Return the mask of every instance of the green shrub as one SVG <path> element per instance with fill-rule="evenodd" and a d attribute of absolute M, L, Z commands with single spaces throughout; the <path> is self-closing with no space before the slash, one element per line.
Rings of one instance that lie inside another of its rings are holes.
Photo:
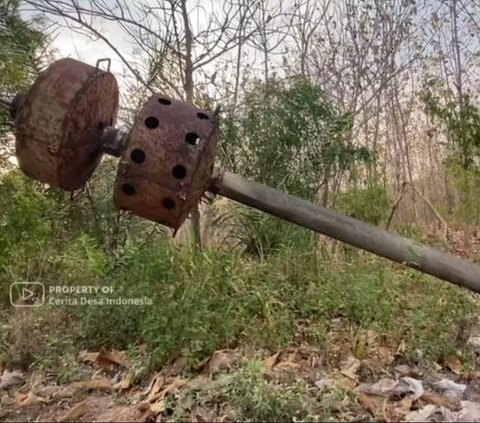
<path fill-rule="evenodd" d="M 339 195 L 337 201 L 337 208 L 351 217 L 377 225 L 380 225 L 383 220 L 387 217 L 389 206 L 389 200 L 385 188 L 381 185 L 374 184 L 363 188 L 352 189 Z"/>

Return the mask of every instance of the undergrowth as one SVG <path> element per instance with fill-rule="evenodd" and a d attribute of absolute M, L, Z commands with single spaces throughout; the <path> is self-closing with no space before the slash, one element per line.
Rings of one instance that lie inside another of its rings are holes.
<path fill-rule="evenodd" d="M 459 334 L 478 310 L 478 303 L 469 292 L 367 254 L 360 254 L 344 263 L 320 256 L 307 241 L 281 245 L 267 255 L 253 256 L 236 249 L 210 249 L 200 253 L 174 243 L 160 233 L 149 234 L 148 242 L 127 242 L 112 250 L 77 222 L 73 230 L 67 215 L 68 201 L 63 209 L 56 208 L 52 195 L 30 185 L 25 185 L 21 177 L 13 176 L 0 186 L 4 191 L 18 185 L 22 192 L 1 213 L 2 226 L 16 226 L 1 233 L 0 310 L 2 329 L 0 333 L 0 360 L 5 363 L 20 363 L 24 367 L 37 362 L 48 368 L 65 361 L 79 349 L 98 350 L 102 347 L 128 349 L 146 343 L 149 353 L 148 370 L 160 368 L 176 357 L 185 357 L 190 367 L 217 349 L 244 346 L 275 351 L 293 343 L 307 343 L 321 350 L 328 358 L 332 330 L 342 331 L 352 352 L 360 351 L 355 346 L 359 333 L 373 332 L 382 344 L 395 348 L 403 343 L 407 359 L 417 360 L 419 356 L 429 360 L 438 360 L 455 351 L 466 350 Z M 46 305 L 28 310 L 26 317 L 18 318 L 18 311 L 9 304 L 9 285 L 20 281 L 38 281 L 46 286 Z M 99 293 L 86 296 L 95 303 L 74 305 L 53 301 L 76 296 L 51 293 L 50 287 L 86 286 L 99 288 Z M 140 299 L 142 305 L 101 305 L 101 299 Z M 341 321 L 339 329 L 331 325 L 335 321 Z"/>

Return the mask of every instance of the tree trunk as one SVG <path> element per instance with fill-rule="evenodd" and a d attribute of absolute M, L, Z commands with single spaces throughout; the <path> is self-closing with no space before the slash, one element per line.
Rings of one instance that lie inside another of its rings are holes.
<path fill-rule="evenodd" d="M 181 0 L 181 7 L 185 33 L 185 72 L 184 87 L 186 98 L 186 102 L 193 103 L 194 93 L 193 66 L 192 59 L 192 50 L 193 38 L 190 26 L 186 4 L 187 0 Z M 200 212 L 199 207 L 197 204 L 191 212 L 190 223 L 190 229 L 194 246 L 201 250 L 202 246 L 200 218 Z"/>

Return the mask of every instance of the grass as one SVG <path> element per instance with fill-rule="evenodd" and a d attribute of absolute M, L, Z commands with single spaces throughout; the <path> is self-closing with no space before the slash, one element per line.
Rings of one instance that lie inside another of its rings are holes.
<path fill-rule="evenodd" d="M 343 263 L 313 251 L 310 233 L 300 231 L 265 254 L 247 255 L 236 249 L 210 249 L 201 253 L 173 243 L 160 233 L 151 232 L 151 226 L 136 226 L 134 241 L 119 243 L 114 250 L 101 241 L 106 234 L 91 227 L 89 215 L 84 209 L 86 224 L 75 217 L 75 206 L 12 177 L 0 183 L 0 198 L 13 198 L 0 212 L 1 224 L 9 229 L 0 233 L 0 365 L 40 368 L 44 370 L 64 369 L 58 376 L 59 382 L 74 379 L 76 371 L 75 356 L 80 349 L 97 351 L 103 347 L 125 349 L 131 354 L 136 382 L 181 356 L 187 359 L 186 373 L 192 372 L 196 364 L 216 350 L 224 348 L 246 348 L 273 353 L 290 345 L 307 344 L 319 350 L 326 365 L 336 366 L 339 360 L 351 354 L 362 359 L 370 354 L 372 336 L 375 343 L 395 351 L 401 349 L 403 361 L 441 362 L 449 354 L 462 354 L 462 365 L 473 366 L 476 360 L 466 346 L 465 327 L 471 325 L 479 311 L 477 298 L 465 290 L 361 252 L 351 255 L 346 247 Z M 253 360 L 228 375 L 228 379 L 209 392 L 191 393 L 195 401 L 212 396 L 231 411 L 251 420 L 281 420 L 295 415 L 300 420 L 328 418 L 346 393 L 334 388 L 316 402 L 306 404 L 306 386 L 301 383 L 288 386 L 265 384 L 259 376 L 259 365 Z M 10 283 L 27 280 L 42 282 L 47 286 L 76 286 L 112 287 L 114 293 L 91 296 L 97 300 L 109 297 L 149 299 L 152 305 L 48 305 L 23 312 L 10 306 L 8 296 Z M 108 224 L 107 234 L 118 233 L 127 236 L 131 222 L 122 222 L 114 231 Z M 135 347 L 147 345 L 148 357 L 135 358 Z M 4 192 L 19 192 L 15 197 L 7 197 Z M 181 406 L 173 412 L 180 418 Z"/>
<path fill-rule="evenodd" d="M 478 311 L 478 305 L 469 292 L 410 270 L 394 268 L 386 261 L 364 256 L 354 262 L 331 265 L 328 261 L 320 262 L 313 252 L 285 249 L 263 260 L 251 259 L 234 252 L 212 250 L 197 254 L 161 239 L 143 248 L 134 248 L 117 257 L 108 256 L 84 239 L 74 242 L 76 258 L 74 268 L 68 251 L 55 266 L 57 275 L 65 275 L 66 284 L 102 286 L 111 286 L 115 297 L 130 298 L 149 298 L 153 305 L 139 306 L 94 305 L 72 306 L 49 306 L 33 310 L 23 325 L 27 325 L 25 342 L 35 342 L 36 348 L 23 347 L 19 350 L 35 351 L 31 360 L 62 353 L 62 344 L 70 342 L 78 349 L 97 350 L 102 347 L 128 348 L 133 345 L 147 344 L 151 353 L 151 366 L 158 369 L 174 357 L 185 356 L 191 366 L 217 349 L 248 345 L 274 352 L 293 342 L 304 342 L 328 352 L 328 336 L 334 319 L 342 321 L 341 331 L 350 332 L 350 343 L 361 352 L 356 334 L 372 331 L 384 345 L 398 346 L 402 341 L 406 346 L 406 354 L 414 357 L 419 349 L 427 359 L 437 360 L 463 347 L 457 340 L 462 324 Z M 44 341 L 60 333 L 69 339 Z M 48 286 L 54 281 L 38 278 Z M 13 322 L 11 332 L 19 325 Z M 1 337 L 8 338 L 8 329 Z M 42 341 L 33 341 L 37 334 Z M 80 275 L 76 284 L 75 271 Z"/>
<path fill-rule="evenodd" d="M 268 381 L 265 377 L 265 365 L 260 361 L 253 358 L 244 358 L 229 374 L 221 373 L 217 377 L 189 383 L 175 398 L 169 398 L 167 408 L 172 411 L 167 421 L 183 421 L 191 419 L 193 415 L 201 413 L 210 412 L 209 419 L 215 419 L 226 418 L 231 421 L 336 421 L 342 415 L 355 409 L 355 399 L 351 392 L 346 391 L 337 385 L 333 385 L 322 391 L 308 383 L 301 377 L 289 382 Z"/>

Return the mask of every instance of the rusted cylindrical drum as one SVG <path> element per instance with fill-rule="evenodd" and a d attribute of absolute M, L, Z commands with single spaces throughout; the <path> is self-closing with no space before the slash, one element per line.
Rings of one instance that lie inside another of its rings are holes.
<path fill-rule="evenodd" d="M 100 137 L 105 126 L 115 124 L 118 107 L 118 86 L 115 78 L 112 74 L 73 59 L 61 59 L 51 65 L 40 75 L 22 101 L 17 110 L 15 119 L 16 135 L 16 154 L 20 167 L 25 174 L 42 182 L 71 191 L 82 187 L 94 171 L 101 158 Z"/>
<path fill-rule="evenodd" d="M 118 208 L 128 210 L 137 215 L 157 222 L 178 229 L 206 190 L 213 168 L 217 122 L 214 116 L 191 105 L 159 94 L 151 97 L 137 116 L 128 138 L 119 164 L 114 193 L 114 203 Z"/>

